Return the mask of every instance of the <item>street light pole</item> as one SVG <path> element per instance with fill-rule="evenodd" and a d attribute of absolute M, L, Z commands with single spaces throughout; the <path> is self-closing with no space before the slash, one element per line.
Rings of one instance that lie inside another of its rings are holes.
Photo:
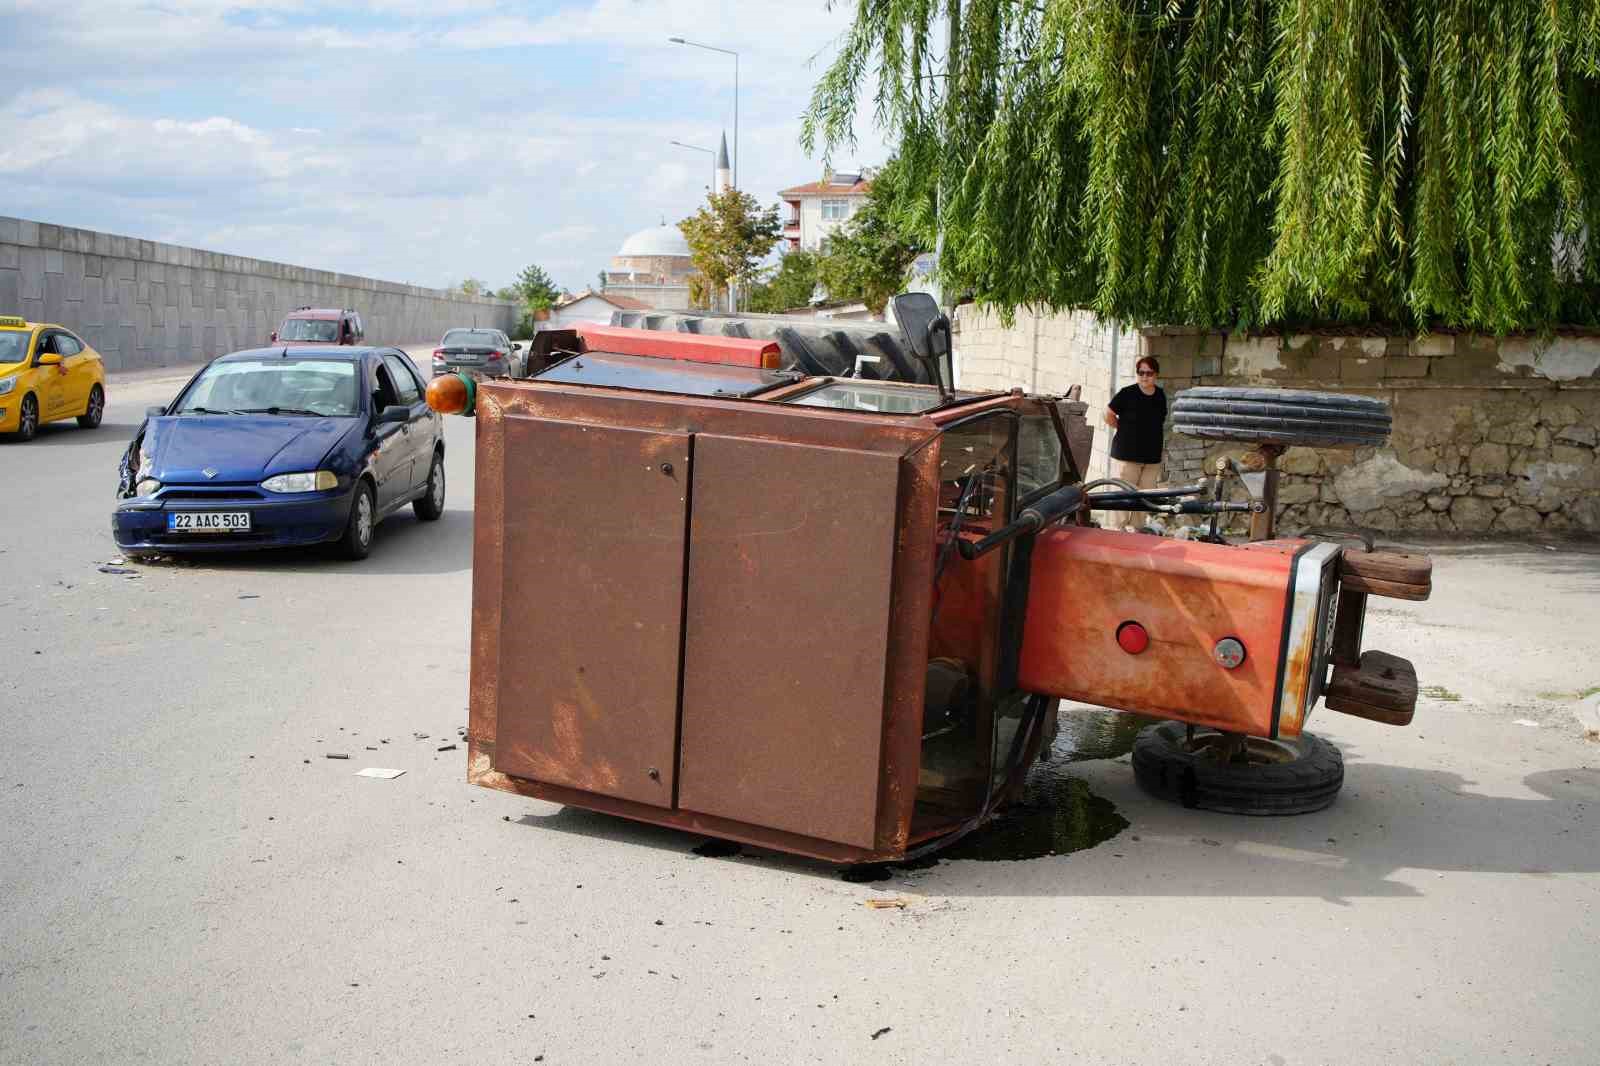
<path fill-rule="evenodd" d="M 739 143 L 738 97 L 739 93 L 739 52 L 732 50 L 687 40 L 678 36 L 669 37 L 669 42 L 712 51 L 732 56 L 735 64 L 734 83 L 734 142 L 732 174 L 733 187 L 738 189 Z"/>
<path fill-rule="evenodd" d="M 710 149 L 681 142 L 673 139 L 670 143 L 674 146 L 699 152 L 705 153 L 712 156 L 713 174 L 713 179 L 709 187 L 709 192 L 716 193 L 716 161 L 715 157 L 716 153 Z"/>

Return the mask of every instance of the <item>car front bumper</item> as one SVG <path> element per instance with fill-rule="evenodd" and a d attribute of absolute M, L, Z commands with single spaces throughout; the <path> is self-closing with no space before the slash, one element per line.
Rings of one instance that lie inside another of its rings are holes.
<path fill-rule="evenodd" d="M 120 503 L 112 515 L 113 536 L 118 546 L 126 550 L 160 551 L 166 553 L 248 550 L 258 548 L 301 546 L 336 540 L 347 526 L 355 488 L 353 484 L 330 492 L 294 494 L 278 498 L 167 498 L 164 491 L 151 498 L 134 498 Z M 247 532 L 170 532 L 167 515 L 178 510 L 202 512 L 250 512 L 252 528 Z"/>

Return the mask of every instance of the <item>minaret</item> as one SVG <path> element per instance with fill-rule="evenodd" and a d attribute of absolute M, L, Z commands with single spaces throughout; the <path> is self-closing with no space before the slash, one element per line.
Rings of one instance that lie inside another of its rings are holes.
<path fill-rule="evenodd" d="M 715 189 L 718 194 L 723 193 L 732 186 L 731 169 L 726 134 L 724 130 L 721 137 L 720 147 L 716 158 Z"/>

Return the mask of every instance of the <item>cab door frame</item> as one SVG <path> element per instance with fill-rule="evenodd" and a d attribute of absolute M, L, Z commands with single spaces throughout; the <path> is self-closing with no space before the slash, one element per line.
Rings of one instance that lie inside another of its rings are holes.
<path fill-rule="evenodd" d="M 32 370 L 32 389 L 39 404 L 39 424 L 43 424 L 69 417 L 69 404 L 68 366 L 65 357 L 59 365 L 44 365 L 39 361 L 43 355 L 55 353 L 54 338 L 59 331 L 54 328 L 42 328 L 36 334 L 30 366 Z"/>

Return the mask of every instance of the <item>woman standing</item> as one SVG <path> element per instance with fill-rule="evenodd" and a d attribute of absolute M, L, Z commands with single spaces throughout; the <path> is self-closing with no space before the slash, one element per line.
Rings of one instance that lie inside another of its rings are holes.
<path fill-rule="evenodd" d="M 1136 383 L 1123 388 L 1113 397 L 1104 415 L 1105 423 L 1115 431 L 1111 444 L 1112 476 L 1126 481 L 1141 489 L 1157 487 L 1161 477 L 1164 424 L 1168 407 L 1166 395 L 1157 385 L 1159 362 L 1155 357 L 1145 356 L 1136 363 Z M 1133 529 L 1139 512 L 1111 512 L 1108 525 L 1113 528 Z"/>

